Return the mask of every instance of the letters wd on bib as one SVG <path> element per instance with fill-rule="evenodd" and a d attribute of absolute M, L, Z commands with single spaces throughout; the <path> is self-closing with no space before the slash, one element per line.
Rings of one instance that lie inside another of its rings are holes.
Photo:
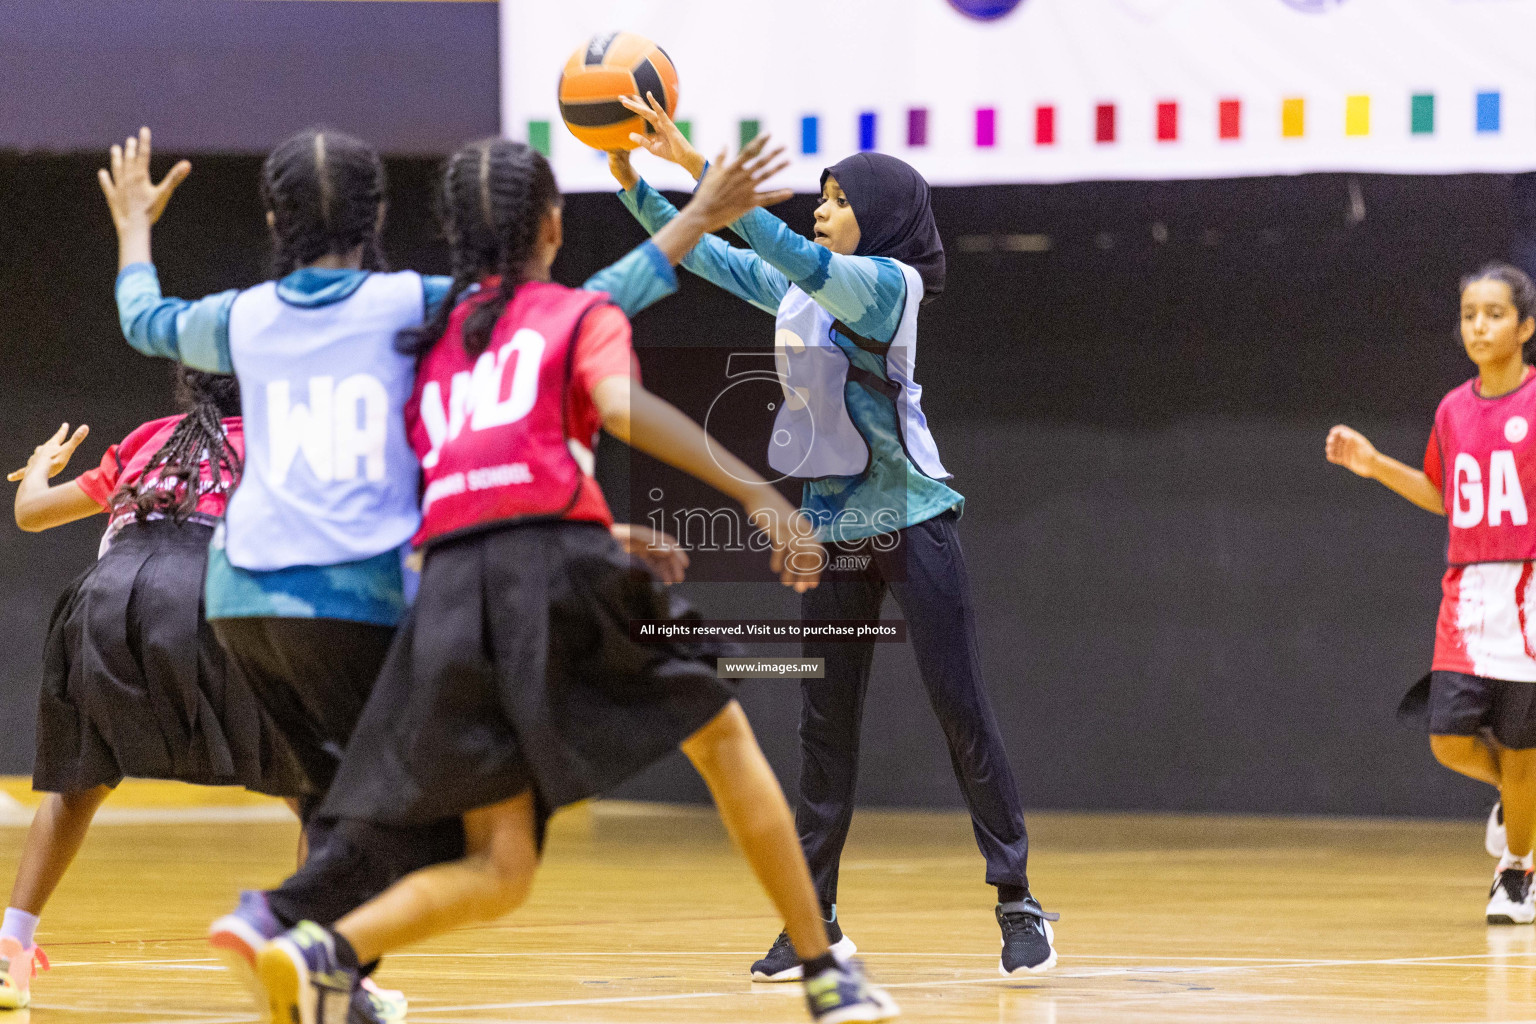
<path fill-rule="evenodd" d="M 1133 0 L 782 0 L 769 6 L 708 0 L 502 0 L 502 113 L 504 134 L 547 148 L 565 190 L 598 191 L 612 187 L 605 163 L 562 127 L 546 49 L 621 27 L 662 41 L 683 83 L 677 115 L 707 155 L 765 130 L 790 148 L 795 164 L 785 179 L 799 191 L 816 191 L 820 169 L 857 150 L 875 149 L 908 159 L 935 185 L 1218 177 L 1341 171 L 1408 173 L 1510 172 L 1536 169 L 1536 64 L 1519 41 L 1536 38 L 1536 3 L 1531 0 Z M 646 165 L 645 172 L 658 186 L 691 187 L 677 168 Z M 716 87 L 726 81 L 762 84 L 750 89 Z"/>

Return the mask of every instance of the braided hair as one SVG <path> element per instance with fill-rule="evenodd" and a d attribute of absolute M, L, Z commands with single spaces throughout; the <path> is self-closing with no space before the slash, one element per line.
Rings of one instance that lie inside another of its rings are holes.
<path fill-rule="evenodd" d="M 231 447 L 220 420 L 240 414 L 240 397 L 235 377 L 206 373 L 178 366 L 175 381 L 177 407 L 185 414 L 160 449 L 155 452 L 136 481 L 120 485 L 109 502 L 113 510 L 132 506 L 140 523 L 155 514 L 170 516 L 178 523 L 185 521 L 196 509 L 202 494 L 232 491 L 242 471 L 242 457 Z M 200 468 L 206 460 L 212 480 L 204 487 Z"/>
<path fill-rule="evenodd" d="M 385 198 L 386 178 L 379 154 L 366 143 L 347 134 L 323 128 L 309 128 L 290 137 L 273 149 L 263 164 L 260 182 L 261 199 L 272 218 L 274 276 L 282 277 L 329 254 L 342 255 L 363 246 L 363 270 L 385 270 L 379 236 L 379 212 Z"/>
<path fill-rule="evenodd" d="M 491 275 L 500 275 L 499 290 L 473 310 L 464 322 L 463 337 L 466 352 L 474 359 L 486 350 L 494 327 L 519 285 L 524 284 L 545 215 L 562 201 L 553 172 L 544 157 L 526 144 L 498 138 L 468 144 L 450 157 L 443 170 L 438 199 L 439 213 L 451 251 L 453 278 L 449 294 L 427 325 L 401 333 L 396 346 L 402 353 L 422 359 L 445 333 L 454 306 L 471 285 Z"/>

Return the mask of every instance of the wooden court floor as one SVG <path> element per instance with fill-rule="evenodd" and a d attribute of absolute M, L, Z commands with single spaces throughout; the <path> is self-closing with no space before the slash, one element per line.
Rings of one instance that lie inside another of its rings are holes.
<path fill-rule="evenodd" d="M 898 998 L 909 1021 L 1059 1024 L 1082 1021 L 1391 1022 L 1536 1021 L 1536 927 L 1486 927 L 1480 914 L 1492 868 L 1476 824 L 1038 813 L 1031 817 L 1033 886 L 1049 907 L 1063 912 L 1057 935 L 1061 966 L 1046 976 L 1014 981 L 997 976 L 997 935 L 967 820 L 954 814 L 867 812 L 858 817 L 843 869 L 841 914 L 869 969 Z M 415 1024 L 506 1022 L 795 1022 L 805 1020 L 797 986 L 752 984 L 745 971 L 779 929 L 770 910 L 708 811 L 605 802 L 558 818 L 532 903 L 506 921 L 426 942 L 388 961 L 379 980 L 409 992 Z M 37 980 L 32 1010 L 0 1016 L 0 1024 L 234 1024 L 255 1019 L 239 991 L 209 957 L 200 933 L 240 887 L 276 882 L 291 859 L 296 830 L 264 805 L 190 807 L 150 792 L 148 800 L 112 802 L 46 916 L 40 937 L 54 968 Z M 24 830 L 0 826 L 0 860 L 10 872 Z M 25 819 L 15 806 L 0 821 Z"/>

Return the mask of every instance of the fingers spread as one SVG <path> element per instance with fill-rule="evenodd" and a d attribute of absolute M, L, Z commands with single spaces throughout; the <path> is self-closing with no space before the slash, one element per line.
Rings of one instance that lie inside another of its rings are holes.
<path fill-rule="evenodd" d="M 161 186 L 162 190 L 169 191 L 174 189 L 189 176 L 192 166 L 189 161 L 182 160 L 171 168 Z"/>

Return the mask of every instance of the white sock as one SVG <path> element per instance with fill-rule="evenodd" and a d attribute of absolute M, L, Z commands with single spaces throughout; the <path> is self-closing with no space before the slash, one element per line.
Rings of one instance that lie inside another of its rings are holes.
<path fill-rule="evenodd" d="M 1533 866 L 1533 857 L 1531 853 L 1521 857 L 1514 856 L 1507 848 L 1500 860 L 1497 870 L 1501 871 L 1514 868 L 1530 871 Z"/>
<path fill-rule="evenodd" d="M 11 937 L 20 942 L 23 947 L 33 946 L 35 934 L 40 920 L 38 916 L 16 908 L 6 908 L 3 923 L 0 923 L 0 937 Z"/>

